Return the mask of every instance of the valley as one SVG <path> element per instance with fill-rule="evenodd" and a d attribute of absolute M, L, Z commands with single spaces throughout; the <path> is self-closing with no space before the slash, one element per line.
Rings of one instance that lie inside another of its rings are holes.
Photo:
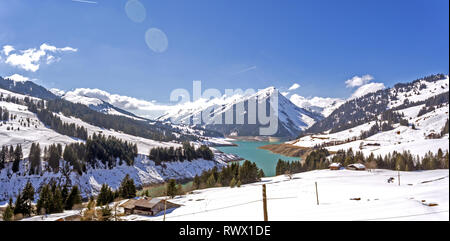
<path fill-rule="evenodd" d="M 180 117 L 173 116 L 151 120 L 130 113 L 101 100 L 72 93 L 64 94 L 60 91 L 51 92 L 31 82 L 18 82 L 0 78 L 0 110 L 0 145 L 7 150 L 0 166 L 0 204 L 5 208 L 9 198 L 15 199 L 26 185 L 31 185 L 36 190 L 49 183 L 79 188 L 80 196 L 85 200 L 100 195 L 104 185 L 117 191 L 126 177 L 132 178 L 140 196 L 164 197 L 168 182 L 178 182 L 177 195 L 172 200 L 183 207 L 169 212 L 167 218 L 185 217 L 189 219 L 212 220 L 212 216 L 194 215 L 199 212 L 198 205 L 208 205 L 211 201 L 217 204 L 206 212 L 218 214 L 216 210 L 232 209 L 229 219 L 253 220 L 256 214 L 235 216 L 235 205 L 225 206 L 214 200 L 222 195 L 230 195 L 239 190 L 255 192 L 252 188 L 266 182 L 271 187 L 282 185 L 273 190 L 293 189 L 289 183 L 295 186 L 310 185 L 311 181 L 298 181 L 310 176 L 315 180 L 329 179 L 347 183 L 361 175 L 347 170 L 328 172 L 324 170 L 332 161 L 342 164 L 343 168 L 352 163 L 364 163 L 370 170 L 363 178 L 373 177 L 373 181 L 366 186 L 377 186 L 400 165 L 405 176 L 411 178 L 411 186 L 422 183 L 428 176 L 421 177 L 415 170 L 421 170 L 440 180 L 448 180 L 448 116 L 449 112 L 448 93 L 448 76 L 437 75 L 371 93 L 344 102 L 331 99 L 320 103 L 321 107 L 304 109 L 295 105 L 281 95 L 279 123 L 282 130 L 271 136 L 256 135 L 259 125 L 190 125 L 170 122 L 172 118 L 190 119 L 194 114 L 203 111 L 208 104 L 190 110 L 185 108 Z M 259 96 L 265 97 L 278 92 L 273 88 L 268 88 L 248 97 L 232 97 L 229 103 L 224 102 L 214 107 L 225 106 L 231 110 L 244 98 L 244 103 Z M 335 219 L 333 215 L 325 216 L 318 211 L 310 216 L 288 216 L 291 220 Z M 151 217 L 121 214 L 124 220 L 158 220 L 158 215 Z M 391 218 L 368 213 L 367 215 L 353 215 L 352 219 L 376 219 Z M 438 207 L 439 211 L 422 214 L 434 218 L 441 219 L 440 213 L 449 212 Z M 59 157 L 52 157 L 48 149 L 60 147 Z M 38 157 L 34 156 L 35 144 L 39 144 L 43 150 Z M 295 199 L 286 193 L 275 191 L 278 200 L 280 195 Z M 449 202 L 441 197 L 429 196 L 441 203 Z M 235 173 L 223 180 L 228 173 L 227 168 L 234 168 Z M 241 187 L 241 173 L 249 178 Z M 442 182 L 431 182 L 436 188 L 442 188 Z M 399 212 L 393 218 L 411 217 Z M 71 156 L 65 152 L 70 149 L 78 150 Z M 118 154 L 113 145 L 123 145 Z M 243 170 L 243 166 L 253 169 L 255 173 Z M 54 214 L 56 219 L 63 218 L 65 214 Z M 270 215 L 276 220 L 287 216 Z M 364 208 L 378 208 L 374 206 L 364 204 Z M 421 213 L 410 216 L 423 218 Z M 336 202 L 330 199 L 323 204 Z M 235 199 L 238 204 L 245 199 Z M 71 216 L 76 212 L 67 211 Z M 322 103 L 330 103 L 329 108 Z M 377 202 L 382 206 L 388 203 Z M 203 193 L 203 197 L 194 196 Z"/>

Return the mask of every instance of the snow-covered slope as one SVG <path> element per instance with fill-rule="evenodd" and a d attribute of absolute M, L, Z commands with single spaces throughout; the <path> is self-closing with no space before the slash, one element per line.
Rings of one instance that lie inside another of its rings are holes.
<path fill-rule="evenodd" d="M 314 134 L 328 131 L 337 132 L 355 127 L 376 119 L 384 112 L 396 108 L 408 107 L 413 103 L 424 101 L 432 97 L 449 91 L 449 76 L 440 74 L 434 75 L 408 83 L 400 83 L 391 88 L 379 90 L 357 98 L 349 100 L 336 109 L 327 117 L 317 122 L 304 132 Z"/>
<path fill-rule="evenodd" d="M 94 110 L 105 114 L 125 116 L 126 117 L 139 120 L 144 120 L 144 118 L 139 117 L 131 113 L 116 107 L 100 99 L 86 96 L 82 95 L 80 91 L 71 91 L 65 92 L 61 90 L 57 89 L 50 89 L 51 92 L 61 98 L 71 102 L 85 105 Z"/>
<path fill-rule="evenodd" d="M 118 165 L 112 169 L 99 167 L 95 169 L 88 167 L 87 172 L 80 176 L 75 172 L 71 172 L 69 178 L 70 185 L 79 185 L 83 197 L 87 197 L 98 194 L 101 188 L 102 184 L 106 183 L 114 189 L 117 189 L 124 177 L 128 174 L 135 182 L 138 186 L 164 182 L 169 179 L 181 179 L 192 178 L 196 175 L 200 175 L 204 170 L 208 170 L 216 166 L 226 165 L 224 162 L 199 159 L 191 161 L 177 162 L 164 162 L 160 165 L 157 165 L 145 155 L 139 155 L 135 160 L 134 166 Z M 0 203 L 6 201 L 11 197 L 15 198 L 29 180 L 36 190 L 42 185 L 54 180 L 61 184 L 66 184 L 67 177 L 61 173 L 45 172 L 41 175 L 29 175 L 26 173 L 28 169 L 28 162 L 22 160 L 20 170 L 16 173 L 11 173 L 11 167 L 12 163 L 8 163 L 7 167 L 0 171 Z"/>
<path fill-rule="evenodd" d="M 181 105 L 179 109 L 175 109 L 171 110 L 164 115 L 158 118 L 158 120 L 165 121 L 170 121 L 174 123 L 194 123 L 201 116 L 202 112 L 210 111 L 215 116 L 221 116 L 228 112 L 233 112 L 234 116 L 244 116 L 244 119 L 247 120 L 249 111 L 246 103 L 250 101 L 257 101 L 258 104 L 265 104 L 272 96 L 277 95 L 278 101 L 278 110 L 279 130 L 275 136 L 295 136 L 301 131 L 313 125 L 316 121 L 321 119 L 321 115 L 299 107 L 295 105 L 288 99 L 281 94 L 273 86 L 265 89 L 261 90 L 254 94 L 244 95 L 222 96 L 222 97 L 209 100 L 205 99 L 201 99 L 195 102 L 191 102 Z M 240 124 L 227 125 L 219 124 L 206 124 L 202 122 L 205 128 L 218 131 L 226 135 L 253 136 L 259 135 L 259 124 L 254 125 L 250 124 L 246 121 L 244 125 Z M 235 106 L 244 103 L 245 109 L 243 113 L 236 113 Z"/>
<path fill-rule="evenodd" d="M 291 220 L 433 220 L 449 220 L 449 170 L 440 170 L 409 172 L 400 172 L 402 185 L 398 187 L 397 183 L 386 183 L 389 177 L 397 177 L 397 171 L 381 170 L 374 170 L 374 172 L 341 170 L 340 171 L 318 170 L 293 175 L 293 179 L 283 176 L 263 178 L 261 182 L 242 186 L 238 188 L 223 187 L 195 191 L 191 194 L 174 198 L 171 202 L 183 205 L 173 210 L 168 211 L 165 218 L 170 221 L 221 221 L 234 220 L 263 221 L 262 184 L 267 185 L 267 195 L 268 217 L 270 221 Z M 137 215 L 130 215 L 123 218 L 127 220 L 162 220 L 163 214 L 152 217 Z M 319 206 L 316 201 L 315 182 L 318 186 Z M 432 203 L 438 206 L 427 206 Z M 351 200 L 359 197 L 361 200 Z"/>
<path fill-rule="evenodd" d="M 137 185 L 141 185 L 161 182 L 169 178 L 180 179 L 191 178 L 198 174 L 215 166 L 222 166 L 230 157 L 222 153 L 215 152 L 215 161 L 199 160 L 180 162 L 166 162 L 158 166 L 152 161 L 148 160 L 146 156 L 151 148 L 158 147 L 180 147 L 181 144 L 173 142 L 162 142 L 126 134 L 115 130 L 110 130 L 89 124 L 75 117 L 67 117 L 60 113 L 55 113 L 64 123 L 75 124 L 86 128 L 89 135 L 100 133 L 107 136 L 113 136 L 122 140 L 137 144 L 139 156 L 136 158 L 134 166 L 119 165 L 111 170 L 107 168 L 88 169 L 81 177 L 76 173 L 70 173 L 71 184 L 78 184 L 81 188 L 84 196 L 96 194 L 103 183 L 116 188 L 125 175 L 129 174 L 135 181 Z M 0 121 L 0 147 L 21 144 L 25 159 L 21 163 L 21 167 L 18 173 L 12 173 L 11 168 L 12 163 L 7 163 L 6 168 L 0 170 L 0 201 L 4 201 L 10 197 L 15 197 L 18 191 L 22 189 L 29 179 L 36 188 L 52 179 L 62 182 L 66 179 L 61 172 L 57 173 L 45 172 L 41 175 L 28 175 L 28 157 L 32 143 L 39 143 L 41 148 L 54 144 L 60 144 L 64 146 L 71 143 L 84 141 L 58 133 L 46 126 L 37 118 L 36 114 L 29 111 L 27 106 L 6 101 L 13 98 L 22 100 L 26 98 L 39 99 L 0 89 L 0 93 L 4 99 L 0 99 L 0 108 L 8 110 L 9 114 L 16 117 L 7 121 Z M 208 143 L 228 143 L 220 138 L 202 137 L 199 141 L 192 143 L 197 146 L 203 142 Z M 192 131 L 188 128 L 179 126 L 180 132 Z M 197 129 L 193 132 L 198 134 Z M 43 161 L 42 166 L 46 165 Z"/>
<path fill-rule="evenodd" d="M 319 145 L 328 144 L 327 149 L 331 151 L 346 150 L 350 149 L 362 151 L 366 156 L 372 153 L 376 156 L 381 155 L 383 156 L 394 151 L 400 152 L 405 151 L 409 151 L 414 155 L 423 156 L 430 151 L 435 153 L 440 149 L 444 151 L 449 149 L 449 138 L 448 134 L 440 138 L 430 138 L 432 135 L 440 133 L 449 117 L 449 104 L 447 103 L 441 107 L 418 117 L 418 112 L 424 105 L 416 106 L 398 110 L 399 113 L 403 113 L 411 126 L 403 126 L 399 124 L 394 124 L 394 130 L 384 131 L 364 139 L 360 139 L 361 133 L 370 129 L 375 124 L 375 120 L 346 130 L 330 134 L 317 134 L 304 136 L 296 140 L 288 143 L 298 146 L 307 147 L 312 147 Z"/>

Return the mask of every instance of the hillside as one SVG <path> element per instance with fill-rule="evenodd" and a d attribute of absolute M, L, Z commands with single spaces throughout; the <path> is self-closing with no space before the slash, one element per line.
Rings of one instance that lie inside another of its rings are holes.
<path fill-rule="evenodd" d="M 9 90 L 16 93 L 20 93 L 26 95 L 36 97 L 41 99 L 50 100 L 58 98 L 58 97 L 51 92 L 39 85 L 38 85 L 31 81 L 16 81 L 9 79 L 4 79 L 4 78 L 0 76 L 0 88 L 2 89 Z"/>
<path fill-rule="evenodd" d="M 64 108 L 59 112 L 50 112 L 50 124 L 45 124 L 42 118 L 48 109 L 55 108 L 50 105 L 51 101 L 62 101 L 57 99 L 45 101 L 47 108 L 42 108 L 42 99 L 12 92 L 8 90 L 0 89 L 0 147 L 7 147 L 20 145 L 23 153 L 23 158 L 20 162 L 19 169 L 15 174 L 12 170 L 12 161 L 8 161 L 0 169 L 0 201 L 5 201 L 10 197 L 14 197 L 29 179 L 37 190 L 42 183 L 46 183 L 53 179 L 60 183 L 70 180 L 71 185 L 79 185 L 83 196 L 86 197 L 97 194 L 102 184 L 106 183 L 115 189 L 126 174 L 130 174 L 137 185 L 145 185 L 163 182 L 169 178 L 180 179 L 192 178 L 196 175 L 215 166 L 221 166 L 228 160 L 236 157 L 220 153 L 213 149 L 214 155 L 214 160 L 205 160 L 201 158 L 189 161 L 177 161 L 156 163 L 148 158 L 149 150 L 156 147 L 170 148 L 181 148 L 181 141 L 162 141 L 129 134 L 122 131 L 103 127 L 88 123 L 79 118 L 75 117 L 77 112 L 71 112 Z M 86 131 L 87 135 L 100 134 L 113 137 L 131 144 L 136 144 L 137 152 L 132 165 L 128 165 L 117 159 L 113 169 L 98 160 L 96 166 L 84 165 L 85 170 L 81 174 L 74 171 L 68 174 L 63 172 L 65 160 L 60 160 L 60 171 L 52 171 L 47 162 L 42 159 L 39 165 L 40 169 L 39 174 L 30 174 L 30 163 L 28 157 L 32 143 L 39 143 L 42 150 L 56 144 L 60 144 L 63 152 L 67 145 L 71 145 L 75 143 L 86 144 L 86 139 L 74 137 L 80 128 Z M 174 131 L 175 138 L 186 134 L 198 138 L 192 144 L 197 147 L 204 143 L 212 144 L 217 143 L 228 143 L 222 139 L 203 136 L 204 130 L 187 128 L 180 126 L 166 126 Z M 114 120 L 118 123 L 124 119 L 159 129 L 161 124 L 150 123 L 133 120 L 123 116 L 106 115 L 89 109 L 83 105 L 77 105 L 76 107 L 90 114 L 109 116 L 110 121 Z M 69 107 L 76 104 L 64 102 Z M 64 113 L 76 113 L 72 117 Z M 66 132 L 75 134 L 69 136 Z"/>
<path fill-rule="evenodd" d="M 424 101 L 432 97 L 449 91 L 449 77 L 444 75 L 439 74 L 416 80 L 410 83 L 400 83 L 391 88 L 380 90 L 348 101 L 335 110 L 327 117 L 319 121 L 303 132 L 305 134 L 315 134 L 324 132 L 328 132 L 332 133 L 342 131 L 375 120 L 384 113 L 395 108 L 405 108 L 421 104 L 421 101 Z"/>
<path fill-rule="evenodd" d="M 448 121 L 449 117 L 449 77 L 442 75 L 434 75 L 408 83 L 396 85 L 392 88 L 378 91 L 344 103 L 329 116 L 318 122 L 308 129 L 296 140 L 287 142 L 282 145 L 270 145 L 263 148 L 279 154 L 294 153 L 304 153 L 311 149 L 324 147 L 333 153 L 342 150 L 346 151 L 350 148 L 354 151 L 361 151 L 366 157 L 371 154 L 384 156 L 395 151 L 400 153 L 407 151 L 414 155 L 423 157 L 429 152 L 436 153 L 440 149 L 444 152 L 449 149 Z"/>

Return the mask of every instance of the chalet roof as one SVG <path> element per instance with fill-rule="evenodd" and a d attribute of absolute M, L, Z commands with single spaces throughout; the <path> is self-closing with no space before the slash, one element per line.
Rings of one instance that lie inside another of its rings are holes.
<path fill-rule="evenodd" d="M 133 209 L 135 206 L 135 204 L 137 200 L 133 199 L 131 199 L 127 201 L 121 205 L 119 206 L 127 209 Z"/>
<path fill-rule="evenodd" d="M 348 167 L 353 167 L 359 169 L 365 169 L 366 168 L 365 165 L 364 165 L 360 163 L 356 163 L 348 165 Z"/>
<path fill-rule="evenodd" d="M 341 167 L 341 164 L 339 163 L 332 163 L 328 166 L 331 167 Z"/>
<path fill-rule="evenodd" d="M 121 205 L 121 207 L 129 209 L 132 209 L 136 207 L 147 208 L 151 209 L 152 208 L 159 203 L 165 200 L 161 198 L 151 198 L 153 199 L 147 198 L 143 198 L 138 200 L 132 199 L 128 200 L 128 201 Z M 172 203 L 168 201 L 167 200 L 167 205 L 171 207 L 174 206 L 178 206 L 180 205 Z"/>

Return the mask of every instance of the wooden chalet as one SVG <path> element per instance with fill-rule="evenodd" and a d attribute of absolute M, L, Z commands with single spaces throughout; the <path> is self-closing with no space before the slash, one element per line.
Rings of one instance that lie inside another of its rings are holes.
<path fill-rule="evenodd" d="M 166 199 L 158 198 L 142 198 L 142 199 L 135 200 L 137 199 L 131 199 L 120 206 L 124 208 L 125 215 L 126 214 L 136 214 L 153 216 L 165 210 L 163 209 L 166 208 L 166 210 L 180 207 L 180 205 L 164 200 Z"/>

